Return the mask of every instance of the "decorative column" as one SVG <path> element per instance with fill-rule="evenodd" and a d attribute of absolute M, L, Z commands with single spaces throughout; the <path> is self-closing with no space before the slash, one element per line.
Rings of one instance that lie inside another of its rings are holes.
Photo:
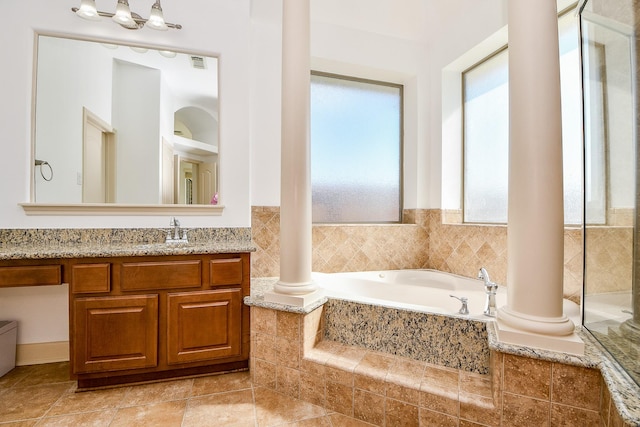
<path fill-rule="evenodd" d="M 563 210 L 562 143 L 559 50 L 556 0 L 530 1 L 510 0 L 508 6 L 510 122 L 509 171 L 507 305 L 498 310 L 498 338 L 502 341 L 576 353 L 583 353 L 583 343 L 574 334 L 574 323 L 563 314 L 564 217 Z"/>
<path fill-rule="evenodd" d="M 280 279 L 272 292 L 265 295 L 267 301 L 299 306 L 304 306 L 321 297 L 311 279 L 312 244 L 311 231 L 312 224 L 311 211 L 310 151 L 310 0 L 283 0 L 282 57 L 282 114 L 281 175 L 280 238 Z"/>

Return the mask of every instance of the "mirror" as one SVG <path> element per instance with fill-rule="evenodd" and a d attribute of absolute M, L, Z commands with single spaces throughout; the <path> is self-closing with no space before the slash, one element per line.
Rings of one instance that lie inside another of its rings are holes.
<path fill-rule="evenodd" d="M 35 85 L 33 166 L 34 170 L 32 201 L 36 204 L 103 204 L 134 205 L 179 204 L 208 205 L 217 204 L 219 167 L 218 146 L 218 59 L 214 57 L 43 35 L 38 35 Z"/>

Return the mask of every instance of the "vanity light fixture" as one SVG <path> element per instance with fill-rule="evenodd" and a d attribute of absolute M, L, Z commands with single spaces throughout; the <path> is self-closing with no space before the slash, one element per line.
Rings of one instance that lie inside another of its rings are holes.
<path fill-rule="evenodd" d="M 156 0 L 152 6 L 149 19 L 145 19 L 136 13 L 131 12 L 128 0 L 117 0 L 116 11 L 114 13 L 98 11 L 96 7 L 95 0 L 81 0 L 80 8 L 74 7 L 70 9 L 80 17 L 84 19 L 97 21 L 102 17 L 108 17 L 123 27 L 129 29 L 136 30 L 146 26 L 156 30 L 165 31 L 169 28 L 180 29 L 183 27 L 179 24 L 175 24 L 169 23 L 164 20 L 162 9 L 160 4 L 160 0 Z"/>

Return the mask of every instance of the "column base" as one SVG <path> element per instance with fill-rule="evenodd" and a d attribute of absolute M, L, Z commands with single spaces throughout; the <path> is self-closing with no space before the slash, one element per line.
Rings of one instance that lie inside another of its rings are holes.
<path fill-rule="evenodd" d="M 286 294 L 273 291 L 266 292 L 264 295 L 265 302 L 269 302 L 297 307 L 305 307 L 319 300 L 324 296 L 324 291 L 316 289 L 310 293 L 302 294 Z"/>
<path fill-rule="evenodd" d="M 556 336 L 564 336 L 572 334 L 575 328 L 573 321 L 563 314 L 558 317 L 546 317 L 530 315 L 513 310 L 508 306 L 503 306 L 498 311 L 497 316 L 501 323 L 514 329 L 541 335 Z"/>
<path fill-rule="evenodd" d="M 565 353 L 579 356 L 584 355 L 584 342 L 573 332 L 567 335 L 549 335 L 516 328 L 505 323 L 503 316 L 503 307 L 498 312 L 498 318 L 496 322 L 496 329 L 498 341 L 503 343 L 512 344 Z M 569 320 L 572 326 L 574 324 Z"/>

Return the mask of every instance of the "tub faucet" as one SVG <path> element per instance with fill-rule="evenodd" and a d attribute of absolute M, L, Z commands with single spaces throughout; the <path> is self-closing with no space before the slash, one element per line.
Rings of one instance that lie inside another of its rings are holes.
<path fill-rule="evenodd" d="M 498 287 L 497 283 L 492 282 L 489 275 L 487 271 L 484 267 L 480 267 L 478 274 L 478 279 L 483 280 L 485 288 L 486 298 L 483 314 L 490 317 L 495 317 L 497 308 L 496 305 L 496 294 Z"/>
<path fill-rule="evenodd" d="M 465 315 L 469 314 L 468 305 L 468 298 L 466 297 L 458 297 L 454 295 L 448 295 L 451 297 L 457 299 L 462 303 L 461 307 L 458 312 L 460 314 Z"/>

